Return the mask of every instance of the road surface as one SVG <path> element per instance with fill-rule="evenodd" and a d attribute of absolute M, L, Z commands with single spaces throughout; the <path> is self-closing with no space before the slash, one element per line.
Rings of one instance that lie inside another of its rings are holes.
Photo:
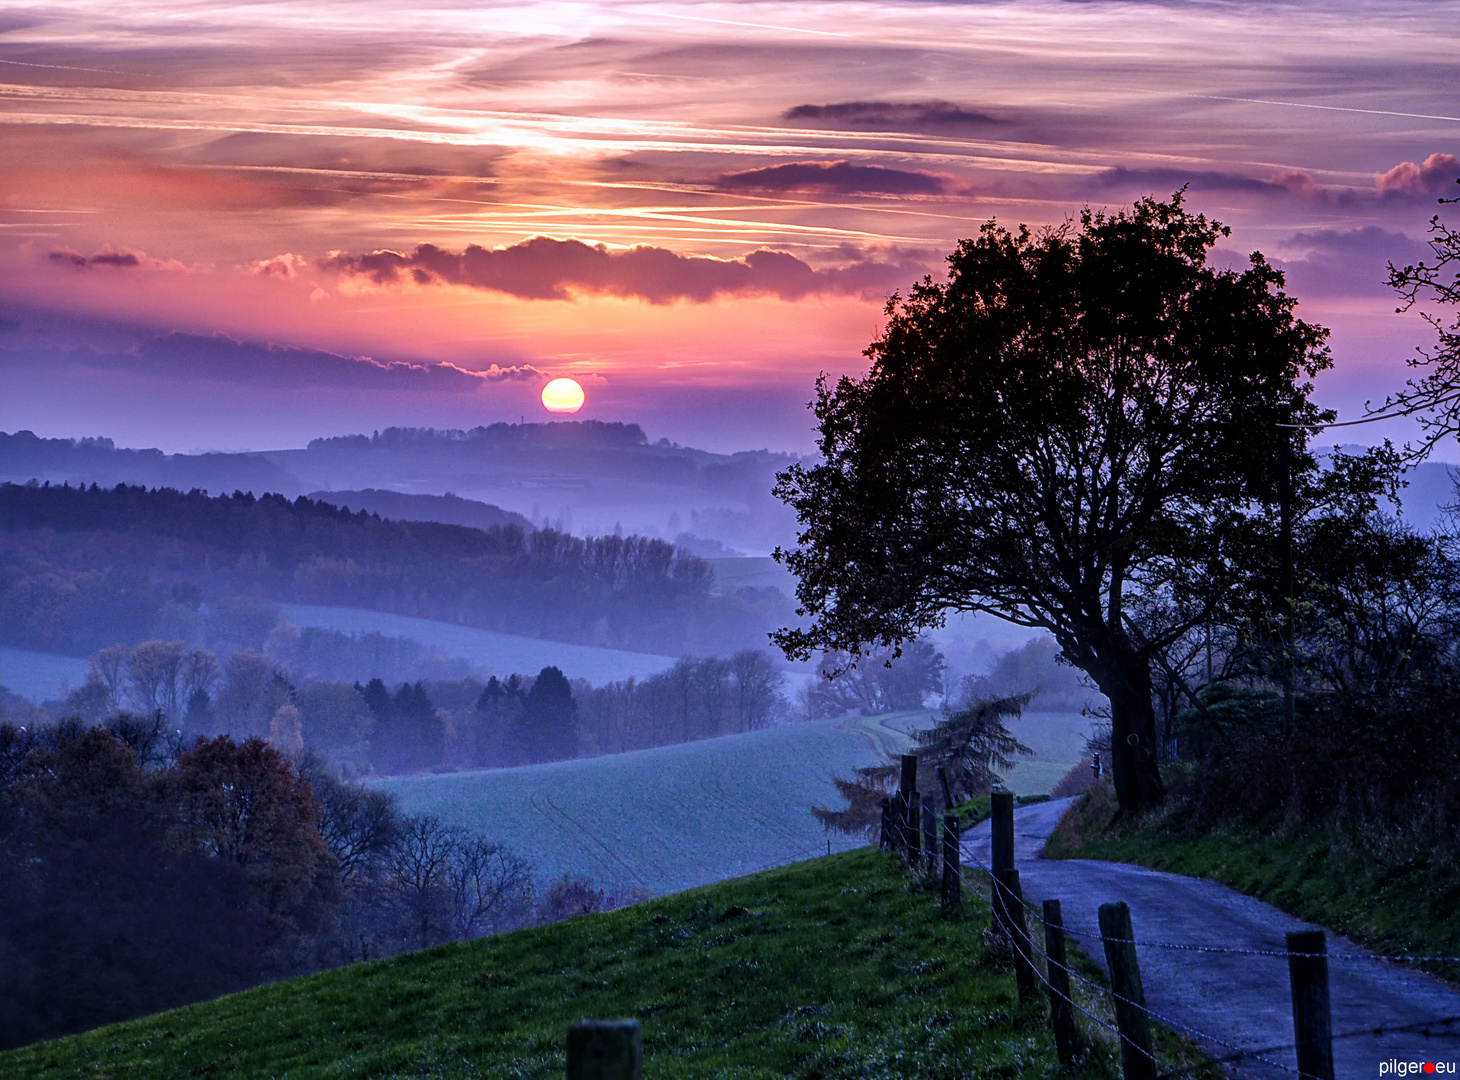
<path fill-rule="evenodd" d="M 1136 942 L 1185 944 L 1247 950 L 1283 950 L 1286 932 L 1313 926 L 1216 883 L 1124 864 L 1089 860 L 1047 860 L 1038 856 L 1070 799 L 1018 808 L 1015 817 L 1016 864 L 1026 902 L 1038 911 L 1043 898 L 1058 898 L 1071 939 L 1103 965 L 1096 912 L 1101 903 L 1122 899 L 1130 905 Z M 1229 1073 L 1244 1080 L 1297 1080 L 1289 983 L 1286 958 L 1137 946 L 1148 1009 L 1221 1041 L 1203 1046 L 1212 1056 L 1277 1047 L 1262 1055 L 1276 1065 L 1249 1058 L 1228 1064 Z M 1453 1063 L 1460 1075 L 1460 992 L 1425 974 L 1375 959 L 1343 938 L 1328 934 L 1336 1080 L 1377 1080 L 1400 1074 L 1380 1071 L 1381 1063 L 1393 1061 Z M 966 868 L 989 865 L 990 824 L 986 821 L 968 832 L 961 847 Z M 1430 1026 L 1430 1032 L 1372 1034 L 1374 1028 L 1447 1020 Z M 1042 949 L 1042 930 L 1031 918 L 1031 932 Z"/>

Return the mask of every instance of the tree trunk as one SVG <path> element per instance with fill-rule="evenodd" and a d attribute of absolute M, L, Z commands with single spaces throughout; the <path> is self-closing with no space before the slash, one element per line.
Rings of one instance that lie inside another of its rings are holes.
<path fill-rule="evenodd" d="M 1112 720 L 1111 755 L 1112 777 L 1122 818 L 1154 806 L 1163 801 L 1165 790 L 1160 776 L 1157 756 L 1157 732 L 1149 662 L 1142 658 L 1127 655 L 1119 658 L 1097 682 L 1110 701 Z"/>

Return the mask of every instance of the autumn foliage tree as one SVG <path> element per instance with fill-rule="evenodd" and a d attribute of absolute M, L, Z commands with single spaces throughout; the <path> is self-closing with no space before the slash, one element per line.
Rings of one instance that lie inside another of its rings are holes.
<path fill-rule="evenodd" d="M 1329 366 L 1324 330 L 1297 319 L 1280 272 L 1255 253 L 1244 270 L 1207 266 L 1207 255 L 1227 229 L 1188 211 L 1179 192 L 1166 202 L 1148 198 L 1118 213 L 1085 211 L 1076 222 L 1034 233 L 989 223 L 950 256 L 947 281 L 927 279 L 888 302 L 886 328 L 866 351 L 872 362 L 867 376 L 817 383 L 821 462 L 782 472 L 776 493 L 799 512 L 798 546 L 776 554 L 798 576 L 798 601 L 808 624 L 778 632 L 776 639 L 789 656 L 900 644 L 953 611 L 985 612 L 1052 634 L 1068 661 L 1085 671 L 1111 702 L 1114 780 L 1123 812 L 1150 806 L 1163 798 L 1152 697 L 1152 661 L 1160 650 L 1219 613 L 1231 593 L 1251 585 L 1253 559 L 1269 529 L 1278 487 L 1280 405 L 1293 407 L 1296 471 L 1309 476 L 1319 471 L 1304 439 L 1324 416 L 1309 402 L 1310 377 Z"/>
<path fill-rule="evenodd" d="M 166 785 L 184 843 L 218 860 L 237 867 L 246 880 L 251 900 L 275 931 L 307 932 L 321 925 L 330 911 L 337 879 L 335 861 L 316 828 L 320 808 L 310 788 L 283 755 L 258 737 L 239 744 L 221 735 L 211 740 L 201 739 L 181 756 Z"/>

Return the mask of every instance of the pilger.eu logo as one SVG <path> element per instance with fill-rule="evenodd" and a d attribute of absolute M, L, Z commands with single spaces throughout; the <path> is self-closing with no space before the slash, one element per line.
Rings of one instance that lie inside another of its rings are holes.
<path fill-rule="evenodd" d="M 1454 1075 L 1456 1071 L 1456 1062 L 1436 1062 L 1404 1061 L 1393 1059 L 1380 1063 L 1379 1072 L 1380 1077 L 1388 1076 L 1403 1077 L 1417 1074 L 1422 1075 Z"/>

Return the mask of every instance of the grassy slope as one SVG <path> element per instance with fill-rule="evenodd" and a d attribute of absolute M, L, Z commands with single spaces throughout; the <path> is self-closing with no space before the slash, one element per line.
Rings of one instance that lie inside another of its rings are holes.
<path fill-rule="evenodd" d="M 592 877 L 601 887 L 660 895 L 827 852 L 828 838 L 835 849 L 846 849 L 866 841 L 825 832 L 810 814 L 811 805 L 841 805 L 830 778 L 875 760 L 869 736 L 859 724 L 825 720 L 622 754 L 509 769 L 386 779 L 374 784 L 397 794 L 406 812 L 432 812 L 452 823 L 481 831 L 530 858 L 546 878 L 566 872 Z"/>
<path fill-rule="evenodd" d="M 1460 956 L 1460 866 L 1395 840 L 1380 848 L 1334 833 L 1272 834 L 1235 827 L 1198 835 L 1183 829 L 1178 811 L 1159 813 L 1136 823 L 1107 827 L 1115 812 L 1113 790 L 1105 779 L 1072 808 L 1046 849 L 1051 857 L 1088 857 L 1130 862 L 1180 874 L 1211 878 L 1309 921 L 1320 924 L 1384 954 Z M 1420 965 L 1453 980 L 1460 980 L 1460 964 Z M 1167 777 L 1178 797 L 1183 777 L 1177 772 Z"/>
<path fill-rule="evenodd" d="M 900 753 L 908 746 L 907 729 L 927 725 L 933 713 L 924 710 L 795 724 L 746 734 L 628 753 L 509 769 L 391 778 L 373 783 L 398 795 L 406 812 L 436 814 L 448 821 L 486 834 L 533 860 L 542 876 L 583 875 L 612 890 L 660 895 L 826 852 L 855 846 L 864 840 L 826 832 L 811 816 L 810 807 L 843 805 L 832 783 L 833 774 L 849 776 L 854 767 L 876 762 L 876 752 Z M 1011 788 L 1023 796 L 1049 791 L 1049 785 L 1023 785 L 1041 762 L 1034 761 L 1010 771 Z M 1036 714 L 1053 725 L 1061 714 Z"/>
<path fill-rule="evenodd" d="M 1058 1069 L 1039 1009 L 1014 1007 L 1011 977 L 984 959 L 981 918 L 953 922 L 938 915 L 936 894 L 911 886 L 894 863 L 870 849 L 861 849 L 566 923 L 355 966 L 0 1055 L 0 1074 L 9 1077 L 369 1077 L 561 1077 L 565 1026 L 582 1016 L 635 1016 L 645 1023 L 645 1075 L 652 1077 L 1048 1077 Z M 1115 1071 L 1107 1048 L 1090 1058 L 1080 1075 L 1109 1080 Z"/>

